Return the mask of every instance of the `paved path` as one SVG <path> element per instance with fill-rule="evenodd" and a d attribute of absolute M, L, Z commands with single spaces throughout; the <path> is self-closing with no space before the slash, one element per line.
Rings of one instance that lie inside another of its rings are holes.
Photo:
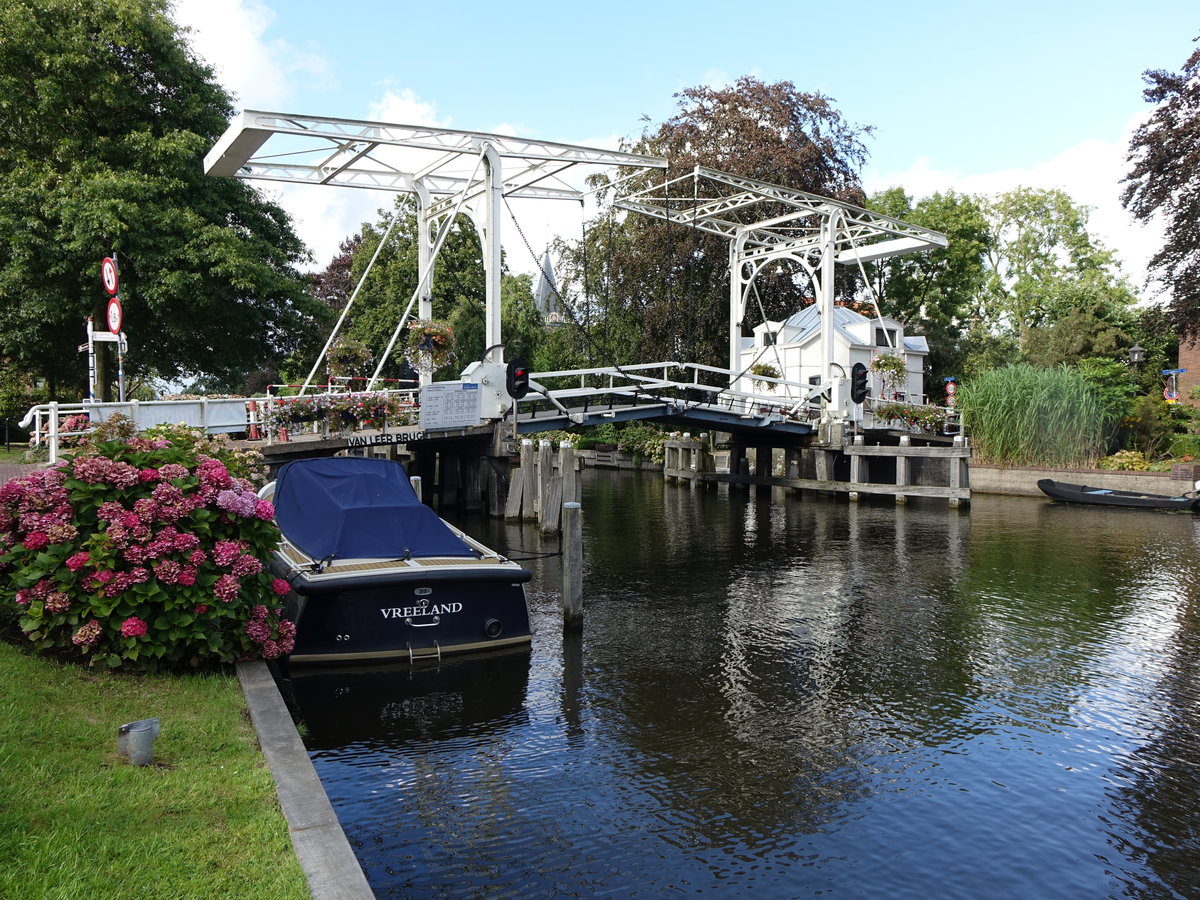
<path fill-rule="evenodd" d="M 40 468 L 42 464 L 22 464 L 0 463 L 0 484 L 17 477 L 27 474 Z"/>

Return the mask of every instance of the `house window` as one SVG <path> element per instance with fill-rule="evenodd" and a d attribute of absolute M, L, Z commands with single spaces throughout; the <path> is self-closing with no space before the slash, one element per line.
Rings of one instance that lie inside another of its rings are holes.
<path fill-rule="evenodd" d="M 888 347 L 898 349 L 897 334 L 896 329 L 875 328 L 875 345 L 878 347 Z"/>
<path fill-rule="evenodd" d="M 776 333 L 769 331 L 765 331 L 763 334 L 763 346 L 771 346 L 775 344 L 777 339 Z"/>
<path fill-rule="evenodd" d="M 822 377 L 818 375 L 809 377 L 808 382 L 811 386 L 819 386 L 822 382 Z"/>

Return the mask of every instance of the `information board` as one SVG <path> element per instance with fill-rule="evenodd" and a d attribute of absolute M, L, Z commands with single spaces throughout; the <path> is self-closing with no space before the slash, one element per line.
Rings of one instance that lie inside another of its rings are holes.
<path fill-rule="evenodd" d="M 419 424 L 422 429 L 442 429 L 474 426 L 480 424 L 480 392 L 478 383 L 440 382 L 421 387 L 421 399 Z"/>

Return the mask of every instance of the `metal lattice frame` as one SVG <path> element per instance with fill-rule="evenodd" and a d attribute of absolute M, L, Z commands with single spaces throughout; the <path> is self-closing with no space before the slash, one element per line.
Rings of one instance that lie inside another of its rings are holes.
<path fill-rule="evenodd" d="M 799 264 L 813 282 L 821 312 L 824 381 L 837 387 L 832 377 L 833 347 L 834 264 L 857 265 L 882 258 L 947 247 L 944 234 L 825 197 L 699 166 L 689 173 L 617 199 L 616 206 L 721 236 L 730 241 L 730 274 L 729 367 L 732 374 L 739 370 L 741 326 L 753 280 L 768 262 L 787 258 Z M 836 395 L 832 407 L 841 406 Z"/>
<path fill-rule="evenodd" d="M 643 155 L 480 132 L 246 110 L 234 121 L 203 160 L 206 175 L 411 193 L 418 198 L 420 233 L 420 279 L 414 299 L 420 299 L 419 315 L 430 316 L 432 269 L 437 245 L 459 210 L 471 216 L 480 234 L 486 275 L 486 316 L 489 359 L 502 363 L 500 323 L 500 206 L 506 198 L 563 199 L 582 201 L 583 194 L 563 177 L 574 166 L 666 168 L 666 160 Z"/>

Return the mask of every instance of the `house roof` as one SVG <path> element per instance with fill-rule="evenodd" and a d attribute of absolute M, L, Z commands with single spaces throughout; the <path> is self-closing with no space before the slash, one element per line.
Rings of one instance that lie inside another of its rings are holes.
<path fill-rule="evenodd" d="M 894 320 L 884 316 L 881 320 L 871 319 L 847 307 L 835 306 L 833 310 L 834 329 L 848 345 L 863 346 L 874 346 L 869 336 L 866 341 L 852 333 L 851 329 L 881 321 L 887 327 L 895 327 L 899 324 Z M 799 332 L 792 343 L 801 344 L 820 331 L 820 315 L 818 305 L 812 304 L 802 309 L 783 322 L 784 327 L 796 328 Z M 912 335 L 902 338 L 903 350 L 915 353 L 928 353 L 928 346 L 925 336 Z"/>

